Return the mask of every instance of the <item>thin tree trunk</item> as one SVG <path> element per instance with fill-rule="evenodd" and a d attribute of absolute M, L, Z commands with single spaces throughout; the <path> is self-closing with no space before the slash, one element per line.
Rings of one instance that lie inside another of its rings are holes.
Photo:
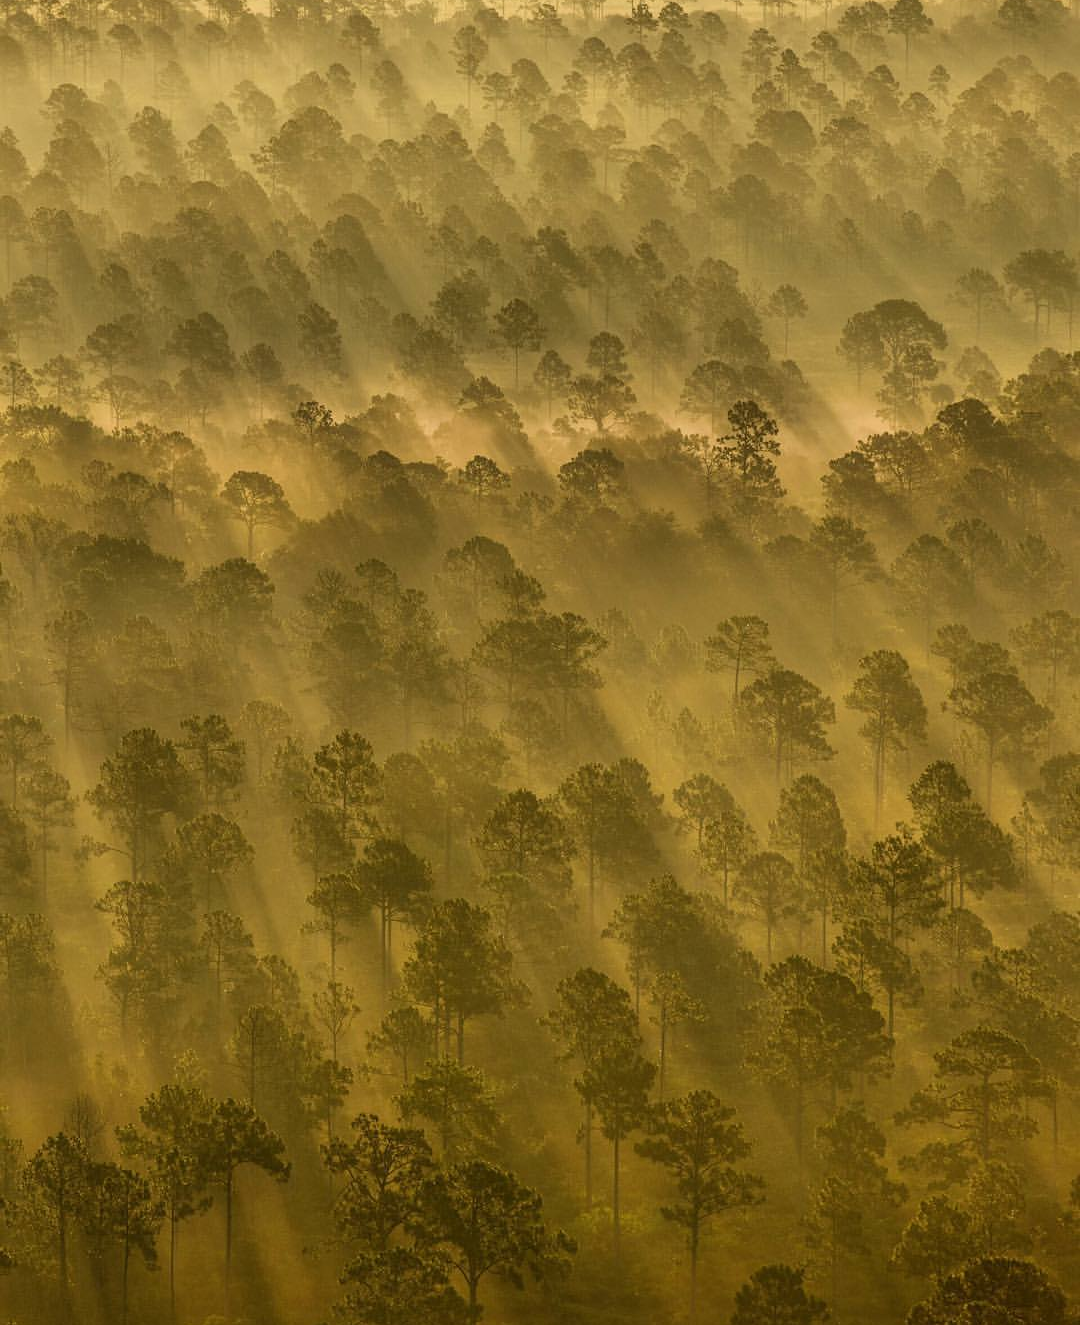
<path fill-rule="evenodd" d="M 666 1003 L 662 1003 L 660 1011 L 660 1032 L 659 1055 L 658 1086 L 658 1102 L 662 1104 L 664 1099 L 666 1060 L 667 1023 Z"/>
<path fill-rule="evenodd" d="M 169 1284 L 170 1318 L 174 1323 L 176 1319 L 176 1304 L 175 1281 L 177 1226 L 177 1218 L 174 1198 L 170 1206 L 170 1237 L 169 1260 Z"/>
<path fill-rule="evenodd" d="M 620 1139 L 616 1128 L 613 1144 L 613 1237 L 616 1258 L 620 1257 L 621 1245 L 620 1202 Z"/>
<path fill-rule="evenodd" d="M 233 1208 L 233 1173 L 230 1168 L 227 1176 L 225 1186 L 225 1207 L 226 1225 L 225 1258 L 224 1303 L 224 1313 L 227 1320 L 230 1314 L 230 1282 L 231 1276 Z"/>
<path fill-rule="evenodd" d="M 585 1107 L 584 1141 L 585 1159 L 585 1185 L 586 1207 L 591 1210 L 592 1204 L 592 1102 L 587 1101 Z"/>

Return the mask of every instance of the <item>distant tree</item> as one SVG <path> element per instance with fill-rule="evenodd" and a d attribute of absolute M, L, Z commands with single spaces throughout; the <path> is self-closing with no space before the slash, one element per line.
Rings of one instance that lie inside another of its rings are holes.
<path fill-rule="evenodd" d="M 568 1269 L 576 1246 L 563 1232 L 550 1233 L 543 1220 L 541 1197 L 507 1172 L 483 1160 L 473 1159 L 432 1175 L 420 1188 L 420 1241 L 442 1248 L 465 1285 L 471 1318 L 479 1316 L 479 1288 L 486 1275 L 496 1272 L 519 1288 L 523 1287 L 522 1270 L 528 1268 L 535 1279 L 551 1278 Z"/>
<path fill-rule="evenodd" d="M 231 558 L 227 561 L 205 568 L 192 587 L 193 606 L 201 624 L 206 628 L 221 632 L 229 644 L 231 654 L 236 658 L 242 646 L 249 645 L 262 636 L 272 619 L 274 587 L 267 573 L 245 558 Z"/>
<path fill-rule="evenodd" d="M 1051 706 L 1056 702 L 1059 674 L 1063 671 L 1071 675 L 1080 670 L 1080 619 L 1065 611 L 1059 609 L 1046 612 L 1013 629 L 1010 640 L 1026 664 L 1045 668 L 1048 674 L 1047 700 Z"/>
<path fill-rule="evenodd" d="M 615 375 L 599 376 L 584 374 L 572 378 L 568 391 L 568 405 L 571 419 L 592 422 L 598 434 L 606 433 L 611 424 L 625 419 L 636 399 L 633 391 L 625 381 Z"/>
<path fill-rule="evenodd" d="M 981 268 L 971 268 L 958 279 L 956 285 L 956 299 L 962 306 L 971 310 L 975 318 L 975 337 L 976 343 L 980 342 L 983 319 L 987 310 L 1004 306 L 1004 293 L 999 281 L 990 273 Z"/>
<path fill-rule="evenodd" d="M 582 968 L 572 976 L 564 978 L 557 987 L 555 1005 L 543 1020 L 560 1046 L 560 1058 L 577 1061 L 582 1069 L 574 1084 L 584 1107 L 584 1124 L 580 1132 L 584 1145 L 586 1203 L 592 1205 L 592 1151 L 593 1117 L 597 1105 L 598 1077 L 602 1056 L 617 1053 L 619 1048 L 638 1044 L 637 1020 L 628 993 L 607 976 L 591 968 Z"/>
<path fill-rule="evenodd" d="M 151 1188 L 163 1203 L 169 1234 L 169 1289 L 170 1311 L 175 1311 L 178 1228 L 185 1221 L 207 1210 L 213 1200 L 208 1194 L 209 1179 L 203 1161 L 205 1155 L 203 1144 L 210 1125 L 212 1102 L 198 1085 L 185 1081 L 165 1084 L 147 1098 L 138 1111 L 141 1128 L 129 1125 L 120 1129 L 118 1135 L 124 1153 L 137 1157 L 145 1167 Z"/>
<path fill-rule="evenodd" d="M 569 862 L 574 850 L 569 830 L 555 806 L 540 801 L 532 792 L 522 790 L 510 793 L 497 805 L 482 827 L 475 844 L 487 869 L 484 886 L 491 893 L 503 918 L 503 935 L 550 935 L 558 930 L 568 909 L 573 880 Z"/>
<path fill-rule="evenodd" d="M 90 1198 L 89 1183 L 90 1158 L 82 1142 L 61 1131 L 46 1139 L 27 1164 L 24 1179 L 27 1191 L 44 1205 L 55 1242 L 54 1248 L 60 1288 L 61 1310 L 65 1315 L 71 1312 L 71 1245 L 79 1220 Z"/>
<path fill-rule="evenodd" d="M 781 791 L 776 819 L 771 826 L 772 844 L 794 853 L 798 895 L 795 906 L 795 913 L 799 927 L 799 951 L 802 947 L 803 921 L 810 907 L 816 905 L 821 915 L 823 966 L 826 962 L 828 917 L 835 904 L 840 885 L 846 875 L 844 855 L 847 835 L 834 792 L 814 775 L 803 774 Z"/>
<path fill-rule="evenodd" d="M 225 1247 L 224 1310 L 229 1312 L 233 1232 L 233 1214 L 237 1170 L 246 1165 L 258 1167 L 279 1181 L 287 1181 L 291 1166 L 283 1159 L 285 1144 L 249 1104 L 229 1098 L 214 1102 L 209 1117 L 203 1160 L 209 1183 L 222 1187 L 225 1207 Z"/>
<path fill-rule="evenodd" d="M 670 1065 L 675 1042 L 674 1033 L 679 1026 L 686 1024 L 702 1024 L 708 1020 L 708 1011 L 704 1004 L 690 993 L 683 977 L 675 970 L 660 970 L 645 981 L 645 988 L 654 1012 L 650 1019 L 658 1028 L 657 1100 L 663 1104 L 670 1073 Z"/>
<path fill-rule="evenodd" d="M 884 1159 L 886 1147 L 885 1135 L 860 1104 L 840 1109 L 830 1122 L 817 1129 L 818 1147 L 823 1163 L 824 1177 L 814 1196 L 808 1224 L 808 1244 L 813 1251 L 823 1254 L 829 1265 L 834 1303 L 840 1291 L 841 1272 L 845 1256 L 864 1255 L 869 1251 L 869 1237 L 873 1224 L 886 1217 L 907 1198 L 905 1186 L 890 1179 Z"/>
<path fill-rule="evenodd" d="M 807 1293 L 804 1286 L 805 1270 L 780 1264 L 762 1266 L 737 1292 L 730 1325 L 818 1325 L 829 1320 L 829 1311 L 825 1302 Z"/>
<path fill-rule="evenodd" d="M 731 401 L 738 386 L 738 378 L 730 365 L 718 359 L 710 359 L 696 367 L 687 378 L 680 397 L 680 409 L 693 416 L 708 417 L 710 437 L 715 437 L 718 432 L 718 421 L 722 412 Z"/>
<path fill-rule="evenodd" d="M 607 447 L 599 448 L 585 448 L 559 468 L 558 477 L 560 488 L 569 500 L 579 502 L 589 507 L 604 507 L 622 492 L 624 484 L 624 465 L 620 458 Z"/>
<path fill-rule="evenodd" d="M 880 302 L 867 312 L 856 314 L 846 324 L 841 338 L 840 351 L 856 369 L 859 376 L 866 367 L 882 368 L 884 372 L 882 392 L 879 397 L 895 428 L 901 416 L 914 408 L 941 368 L 932 354 L 945 348 L 947 338 L 943 328 L 926 314 L 919 304 L 907 300 L 892 299 Z"/>
<path fill-rule="evenodd" d="M 221 378 L 230 377 L 234 367 L 234 358 L 226 328 L 212 314 L 204 312 L 177 325 L 166 342 L 165 353 L 183 361 L 190 372 Z"/>
<path fill-rule="evenodd" d="M 721 881 L 723 906 L 727 908 L 729 901 L 729 884 L 732 877 L 757 849 L 757 838 L 744 812 L 737 806 L 730 810 L 722 810 L 717 820 L 706 824 L 703 847 L 703 859 L 706 871 L 714 877 L 719 876 Z"/>
<path fill-rule="evenodd" d="M 39 511 L 8 515 L 0 528 L 0 541 L 6 550 L 12 553 L 22 565 L 29 579 L 32 595 L 37 598 L 40 579 L 46 565 L 57 553 L 67 534 L 67 527 L 63 522 L 46 516 Z"/>
<path fill-rule="evenodd" d="M 473 269 L 469 269 L 448 279 L 437 292 L 432 304 L 435 321 L 459 350 L 464 350 L 479 338 L 487 320 L 490 291 L 488 284 Z"/>
<path fill-rule="evenodd" d="M 367 1044 L 369 1055 L 392 1055 L 400 1065 L 403 1084 L 408 1087 L 410 1079 L 410 1065 L 421 1064 L 431 1058 L 436 1042 L 436 1034 L 429 1021 L 425 1021 L 419 1010 L 411 1006 L 390 1009 L 377 1029 L 369 1034 Z"/>
<path fill-rule="evenodd" d="M 781 780 L 785 757 L 790 765 L 799 757 L 829 757 L 832 752 L 824 736 L 824 724 L 836 721 L 833 703 L 812 682 L 790 670 L 775 667 L 744 690 L 740 698 L 740 711 L 751 730 L 759 730 L 772 747 L 777 783 Z"/>
<path fill-rule="evenodd" d="M 589 80 L 591 99 L 596 102 L 598 86 L 601 80 L 608 82 L 614 77 L 616 66 L 615 58 L 610 48 L 600 37 L 592 36 L 584 40 L 578 54 L 574 59 L 574 68 Z"/>
<path fill-rule="evenodd" d="M 320 374 L 325 373 L 332 377 L 340 377 L 344 370 L 342 339 L 338 321 L 330 312 L 319 304 L 312 302 L 297 315 L 298 345 L 318 383 Z"/>
<path fill-rule="evenodd" d="M 555 350 L 549 349 L 542 356 L 534 372 L 534 380 L 544 393 L 546 399 L 548 418 L 551 417 L 554 398 L 566 398 L 573 376 L 572 370 Z"/>
<path fill-rule="evenodd" d="M 0 867 L 3 871 L 2 878 L 9 900 L 24 894 L 29 883 L 32 865 L 30 842 L 25 821 L 6 805 L 0 805 Z"/>
<path fill-rule="evenodd" d="M 740 693 L 740 679 L 745 672 L 759 677 L 775 665 L 770 644 L 768 623 L 756 616 L 733 616 L 719 623 L 715 634 L 705 639 L 707 669 L 711 671 L 730 670 L 733 675 L 733 687 L 732 702 L 737 712 Z"/>
<path fill-rule="evenodd" d="M 1050 710 L 1036 701 L 1018 676 L 1009 672 L 986 671 L 958 683 L 950 692 L 947 705 L 961 720 L 970 723 L 982 734 L 986 747 L 986 801 L 988 811 L 992 803 L 994 766 L 1003 748 L 1020 749 L 1048 725 L 1052 717 Z"/>
<path fill-rule="evenodd" d="M 519 1005 L 527 999 L 527 988 L 512 976 L 512 956 L 502 939 L 493 933 L 491 913 L 458 897 L 433 907 L 418 935 L 412 955 L 406 960 L 402 973 L 403 986 L 414 1001 L 432 1008 L 433 1023 L 441 1028 L 448 1053 L 453 1027 L 459 1064 L 464 1062 L 465 1026 L 474 1016 L 501 1015 L 506 1007 Z"/>
<path fill-rule="evenodd" d="M 781 318 L 784 330 L 784 356 L 788 355 L 790 326 L 793 320 L 805 318 L 808 311 L 808 306 L 805 298 L 797 288 L 788 284 L 783 284 L 776 289 L 771 296 L 768 305 L 768 311 L 772 316 Z M 920 0 L 914 0 L 915 4 Z"/>
<path fill-rule="evenodd" d="M 355 877 L 363 899 L 379 913 L 380 926 L 381 977 L 384 1001 L 389 984 L 392 966 L 392 930 L 395 922 L 407 919 L 418 920 L 428 902 L 428 896 L 434 885 L 430 863 L 415 854 L 403 841 L 377 836 L 367 844 L 355 868 Z"/>
<path fill-rule="evenodd" d="M 780 455 L 779 427 L 776 421 L 753 400 L 737 400 L 727 412 L 730 431 L 721 437 L 719 443 L 720 454 L 734 484 L 736 506 L 751 523 L 755 513 L 763 504 L 784 496 L 773 457 Z"/>
<path fill-rule="evenodd" d="M 369 808 L 373 800 L 378 778 L 378 771 L 370 743 L 364 736 L 349 730 L 343 730 L 314 754 L 313 791 L 315 798 L 335 816 L 341 840 L 351 842 L 370 825 Z"/>
<path fill-rule="evenodd" d="M 975 1260 L 939 1280 L 931 1296 L 911 1309 L 908 1316 L 909 1325 L 956 1325 L 973 1315 L 992 1313 L 1003 1322 L 1027 1321 L 1034 1325 L 1062 1325 L 1069 1318 L 1065 1296 L 1042 1268 L 1031 1262 L 995 1256 Z"/>
<path fill-rule="evenodd" d="M 859 579 L 867 581 L 880 577 L 876 550 L 865 531 L 844 516 L 827 515 L 811 529 L 809 543 L 824 565 L 830 590 L 831 623 L 834 648 L 838 638 L 838 615 L 840 591 L 844 581 Z"/>
<path fill-rule="evenodd" d="M 360 10 L 353 10 L 346 16 L 342 31 L 342 41 L 346 48 L 355 53 L 358 61 L 358 72 L 363 73 L 363 58 L 365 50 L 374 51 L 378 48 L 380 41 L 379 29 L 369 16 Z"/>
<path fill-rule="evenodd" d="M 637 1048 L 640 1038 L 635 1032 L 632 1036 L 609 1040 L 602 1046 L 592 1066 L 585 1069 L 583 1088 L 594 1104 L 604 1135 L 613 1145 L 612 1186 L 612 1228 L 617 1255 L 620 1246 L 621 1224 L 620 1182 L 621 1178 L 620 1155 L 622 1142 L 645 1123 L 648 1113 L 648 1092 L 657 1074 L 657 1066 L 642 1056 Z"/>
<path fill-rule="evenodd" d="M 707 922 L 703 899 L 682 889 L 670 874 L 649 881 L 642 890 L 629 893 L 618 905 L 603 936 L 617 938 L 627 949 L 629 971 L 634 982 L 635 1014 L 639 1011 L 640 995 L 644 987 L 658 1006 L 662 1051 L 666 1013 L 677 1010 L 679 1020 L 700 1020 L 700 1008 L 686 989 L 681 974 L 695 936 Z"/>
<path fill-rule="evenodd" d="M 412 1077 L 396 1099 L 404 1121 L 410 1122 L 415 1118 L 424 1119 L 432 1124 L 438 1134 L 441 1160 L 451 1162 L 473 1156 L 489 1147 L 498 1119 L 494 1096 L 480 1070 L 445 1057 L 430 1061 Z"/>
<path fill-rule="evenodd" d="M 931 70 L 928 80 L 929 85 L 939 101 L 947 100 L 949 87 L 951 83 L 951 77 L 947 69 L 939 64 Z"/>
<path fill-rule="evenodd" d="M 762 920 L 766 933 L 766 960 L 771 965 L 774 933 L 781 920 L 797 913 L 799 898 L 795 869 L 787 858 L 775 852 L 763 852 L 751 856 L 742 862 L 735 882 L 734 897 Z"/>
<path fill-rule="evenodd" d="M 16 354 L 23 348 L 23 338 L 32 342 L 40 341 L 55 324 L 59 310 L 59 297 L 57 289 L 47 277 L 35 274 L 21 277 L 14 282 L 8 292 L 5 308 L 6 321 L 14 334 Z"/>
<path fill-rule="evenodd" d="M 896 0 L 889 11 L 889 29 L 903 36 L 905 45 L 905 78 L 909 74 L 910 48 L 912 39 L 923 35 L 933 27 L 933 21 L 925 12 L 921 0 Z"/>
<path fill-rule="evenodd" d="M 39 854 L 42 900 L 47 900 L 49 855 L 57 849 L 54 834 L 56 829 L 70 826 L 74 821 L 75 802 L 71 795 L 71 787 L 66 777 L 41 763 L 24 775 L 21 781 L 23 812 L 32 830 L 31 843 Z"/>
<path fill-rule="evenodd" d="M 933 858 L 950 908 L 963 910 L 968 892 L 980 897 L 992 887 L 1013 888 L 1018 882 L 1017 868 L 1010 839 L 974 799 L 968 784 L 953 765 L 943 761 L 934 761 L 910 787 L 909 797 L 923 843 Z"/>
<path fill-rule="evenodd" d="M 303 926 L 307 932 L 326 933 L 329 945 L 329 976 L 331 983 L 336 982 L 338 973 L 338 949 L 348 938 L 348 930 L 358 925 L 363 915 L 365 897 L 353 870 L 348 873 L 329 873 L 320 875 L 314 888 L 306 900 L 316 913 L 316 918 Z"/>
<path fill-rule="evenodd" d="M 273 347 L 263 342 L 258 342 L 240 356 L 240 366 L 244 373 L 251 379 L 255 386 L 257 410 L 259 419 L 263 418 L 266 397 L 273 389 L 281 386 L 284 378 L 284 370 Z M 242 290 L 230 302 L 230 306 L 234 303 L 241 304 Z"/>
<path fill-rule="evenodd" d="M 551 40 L 564 38 L 569 34 L 554 4 L 547 3 L 540 3 L 536 7 L 529 21 L 534 30 L 538 32 L 544 44 L 544 53 L 546 62 Z"/>
<path fill-rule="evenodd" d="M 46 732 L 40 718 L 31 715 L 10 713 L 0 717 L 0 766 L 9 776 L 9 802 L 12 810 L 17 811 L 19 807 L 19 792 L 23 777 L 41 763 L 52 742 L 51 736 Z"/>
<path fill-rule="evenodd" d="M 1012 289 L 1021 291 L 1032 305 L 1034 322 L 1034 337 L 1039 338 L 1041 310 L 1046 309 L 1046 325 L 1049 330 L 1051 309 L 1062 302 L 1065 293 L 1076 290 L 1077 280 L 1076 262 L 1060 250 L 1052 252 L 1044 249 L 1035 249 L 1022 252 L 1004 268 L 1005 280 Z"/>
<path fill-rule="evenodd" d="M 273 701 L 251 698 L 240 711 L 239 726 L 245 740 L 245 748 L 255 754 L 255 781 L 257 786 L 262 787 L 267 770 L 268 759 L 287 737 L 292 721 L 287 710 Z"/>
<path fill-rule="evenodd" d="M 451 1266 L 443 1253 L 401 1245 L 374 1253 L 365 1249 L 357 1250 L 344 1269 L 342 1279 L 348 1290 L 335 1309 L 340 1319 L 361 1325 L 379 1321 L 380 1325 L 467 1325 L 470 1316 L 467 1304 L 450 1284 Z"/>
<path fill-rule="evenodd" d="M 342 1232 L 358 1246 L 385 1253 L 393 1239 L 417 1214 L 421 1185 L 432 1168 L 432 1154 L 421 1131 L 383 1124 L 374 1114 L 360 1114 L 352 1122 L 353 1139 L 336 1138 L 323 1149 L 323 1160 L 330 1173 L 344 1178 L 344 1185 L 335 1204 L 335 1215 Z"/>
<path fill-rule="evenodd" d="M 128 128 L 128 133 L 136 152 L 142 163 L 149 172 L 161 179 L 182 177 L 182 167 L 178 145 L 170 119 L 152 106 L 143 108 L 134 118 Z"/>
<path fill-rule="evenodd" d="M 585 764 L 561 783 L 558 794 L 566 813 L 579 856 L 583 857 L 587 873 L 589 930 L 595 927 L 596 879 L 601 872 L 612 872 L 624 862 L 652 861 L 656 854 L 648 823 L 616 766 L 605 767 L 597 764 Z"/>
<path fill-rule="evenodd" d="M 480 68 L 488 53 L 488 44 L 474 25 L 468 24 L 458 30 L 453 39 L 453 48 L 456 66 L 466 83 L 467 99 L 467 109 L 471 107 L 471 89 Z"/>
<path fill-rule="evenodd" d="M 522 299 L 513 299 L 496 313 L 495 320 L 496 335 L 513 352 L 514 366 L 514 383 L 517 388 L 519 381 L 519 358 L 522 350 L 539 350 L 544 332 L 538 313 Z"/>
<path fill-rule="evenodd" d="M 120 1320 L 125 1322 L 128 1316 L 130 1271 L 132 1262 L 139 1258 L 150 1271 L 158 1268 L 157 1239 L 163 1219 L 163 1209 L 145 1178 L 128 1168 L 110 1161 L 90 1161 L 86 1169 L 86 1197 L 80 1215 L 81 1228 L 95 1272 L 104 1284 L 107 1278 L 106 1259 L 113 1248 L 119 1255 L 120 1293 Z"/>
<path fill-rule="evenodd" d="M 89 615 L 77 609 L 68 609 L 45 624 L 45 640 L 54 681 L 60 691 L 64 720 L 66 750 L 70 737 L 73 710 L 81 697 L 88 678 L 95 651 L 94 631 Z"/>
<path fill-rule="evenodd" d="M 161 821 L 164 816 L 181 812 L 191 797 L 191 783 L 173 743 L 160 737 L 152 728 L 130 731 L 123 737 L 118 752 L 102 763 L 99 782 L 86 796 L 99 817 L 110 820 L 122 835 L 135 880 L 140 878 L 155 847 Z"/>
<path fill-rule="evenodd" d="M 204 812 L 217 811 L 237 792 L 245 777 L 245 752 L 243 742 L 236 738 L 229 723 L 221 715 L 212 714 L 205 717 L 195 716 L 184 719 L 180 723 L 182 736 L 176 747 L 181 751 L 199 790 Z"/>
<path fill-rule="evenodd" d="M 925 848 L 905 825 L 898 825 L 896 832 L 875 842 L 867 858 L 857 863 L 856 884 L 864 914 L 877 919 L 888 941 L 894 945 L 913 936 L 918 929 L 928 926 L 944 904 L 935 880 L 932 861 Z"/>
<path fill-rule="evenodd" d="M 252 975 L 256 962 L 253 939 L 238 916 L 222 910 L 213 910 L 204 915 L 200 943 L 213 978 L 214 988 L 214 1014 L 220 1024 L 225 994 Z"/>
<path fill-rule="evenodd" d="M 401 116 L 406 102 L 407 91 L 404 79 L 398 66 L 388 59 L 381 60 L 372 72 L 371 86 L 376 95 L 379 107 L 384 116 L 387 134 L 391 135 L 393 122 Z"/>
<path fill-rule="evenodd" d="M 971 1217 L 944 1195 L 939 1194 L 923 1198 L 914 1216 L 905 1227 L 891 1257 L 891 1262 L 909 1274 L 938 1281 L 973 1257 L 975 1247 Z"/>
<path fill-rule="evenodd" d="M 923 623 L 925 647 L 928 654 L 934 625 L 942 611 L 963 601 L 968 595 L 968 581 L 961 558 L 938 537 L 926 534 L 919 537 L 897 558 L 892 567 L 892 577 L 904 608 Z"/>
<path fill-rule="evenodd" d="M 735 801 L 727 787 L 717 782 L 709 773 L 699 773 L 683 782 L 675 791 L 672 798 L 681 815 L 681 825 L 684 830 L 693 834 L 697 853 L 701 855 L 704 845 L 706 829 L 710 825 L 718 823 L 722 814 L 735 809 Z"/>
<path fill-rule="evenodd" d="M 473 493 L 479 504 L 488 496 L 504 491 L 510 484 L 509 476 L 500 469 L 496 462 L 485 456 L 477 455 L 466 463 L 461 472 L 462 481 Z"/>
<path fill-rule="evenodd" d="M 48 359 L 37 371 L 36 376 L 47 396 L 57 408 L 75 411 L 86 401 L 83 385 L 84 375 L 76 360 L 60 353 Z"/>
<path fill-rule="evenodd" d="M 1000 1030 L 983 1025 L 959 1033 L 946 1048 L 935 1053 L 935 1074 L 930 1084 L 913 1096 L 907 1108 L 896 1117 L 904 1125 L 938 1125 L 957 1132 L 963 1154 L 986 1162 L 999 1153 L 1003 1145 L 1015 1138 L 1032 1137 L 1038 1127 L 1027 1111 L 1027 1101 L 1046 1096 L 1048 1088 L 1038 1060 L 1017 1039 Z"/>
<path fill-rule="evenodd" d="M 785 1108 L 791 1109 L 796 1154 L 802 1163 L 806 1111 L 815 1100 L 828 1102 L 834 1112 L 839 1091 L 848 1089 L 856 1076 L 872 1078 L 890 1074 L 892 1041 L 885 1031 L 884 1018 L 876 1010 L 869 995 L 859 990 L 849 977 L 836 971 L 825 971 L 802 957 L 791 957 L 773 967 L 765 976 L 766 998 L 759 1011 L 758 1033 L 749 1044 L 746 1060 L 753 1070 L 782 1091 Z"/>
<path fill-rule="evenodd" d="M 871 746 L 874 764 L 874 805 L 875 827 L 879 819 L 884 796 L 888 754 L 890 750 L 906 750 L 908 740 L 922 741 L 926 735 L 926 707 L 918 687 L 911 676 L 910 667 L 902 655 L 894 651 L 878 650 L 860 660 L 859 671 L 852 689 L 844 700 L 846 706 L 866 716 L 860 732 Z"/>
<path fill-rule="evenodd" d="M 741 1124 L 732 1121 L 736 1113 L 708 1090 L 698 1090 L 656 1108 L 647 1121 L 645 1138 L 635 1144 L 636 1153 L 662 1166 L 675 1181 L 678 1203 L 661 1207 L 661 1215 L 685 1230 L 689 1242 L 690 1262 L 689 1319 L 695 1319 L 697 1296 L 697 1274 L 702 1230 L 707 1221 L 730 1209 L 749 1206 L 762 1200 L 763 1180 L 736 1167 L 738 1162 L 748 1157 L 751 1147 L 744 1138 Z"/>
<path fill-rule="evenodd" d="M 239 825 L 215 811 L 196 816 L 180 826 L 175 839 L 166 852 L 162 867 L 165 872 L 201 890 L 207 912 L 211 911 L 215 902 L 221 900 L 230 877 L 239 868 L 253 859 L 253 850 Z"/>
<path fill-rule="evenodd" d="M 255 472 L 238 471 L 230 477 L 222 492 L 223 499 L 247 530 L 247 560 L 254 561 L 254 531 L 261 526 L 283 527 L 291 519 L 292 513 L 282 488 L 276 481 L 267 475 Z"/>

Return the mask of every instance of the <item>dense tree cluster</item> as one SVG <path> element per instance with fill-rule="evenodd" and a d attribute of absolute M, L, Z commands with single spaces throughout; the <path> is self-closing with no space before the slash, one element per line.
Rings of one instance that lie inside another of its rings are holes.
<path fill-rule="evenodd" d="M 437 1325 L 676 1322 L 1066 1325 L 1080 1296 L 1080 526 L 1080 352 L 1072 348 L 1080 243 L 1080 20 L 1056 0 L 865 3 L 686 9 L 677 1 L 462 8 L 396 1 L 7 0 L 0 21 L 0 1315 L 21 1325 L 181 1322 Z"/>

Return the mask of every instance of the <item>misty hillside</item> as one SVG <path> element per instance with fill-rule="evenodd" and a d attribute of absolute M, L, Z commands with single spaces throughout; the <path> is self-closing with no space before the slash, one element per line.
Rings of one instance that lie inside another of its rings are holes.
<path fill-rule="evenodd" d="M 1077 1325 L 1080 1309 L 1080 412 L 1080 13 L 1054 0 L 741 3 L 717 10 L 640 0 L 447 9 L 432 1 L 2 0 L 0 36 L 0 1322 L 21 1325 Z"/>

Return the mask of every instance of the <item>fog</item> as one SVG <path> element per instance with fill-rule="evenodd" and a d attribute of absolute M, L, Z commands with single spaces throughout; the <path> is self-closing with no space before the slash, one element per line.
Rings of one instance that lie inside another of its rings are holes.
<path fill-rule="evenodd" d="M 23 1325 L 707 1325 L 819 1325 L 1066 1325 L 1080 1300 L 1080 526 L 1080 354 L 1072 349 L 1080 244 L 1080 18 L 1058 2 L 795 4 L 467 7 L 389 4 L 6 0 L 0 24 L 0 1318 Z"/>

